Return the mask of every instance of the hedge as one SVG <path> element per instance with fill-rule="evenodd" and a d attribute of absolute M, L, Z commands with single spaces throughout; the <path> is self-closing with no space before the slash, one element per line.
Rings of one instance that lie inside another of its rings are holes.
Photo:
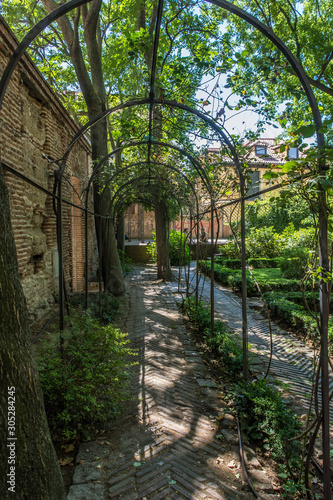
<path fill-rule="evenodd" d="M 250 267 L 255 269 L 262 268 L 276 268 L 280 266 L 281 258 L 248 258 L 247 263 Z M 241 269 L 241 259 L 226 259 L 221 256 L 215 258 L 215 263 L 216 263 L 228 268 L 233 269 Z"/>
<path fill-rule="evenodd" d="M 225 286 L 229 286 L 236 291 L 241 291 L 242 287 L 242 280 L 240 271 L 221 266 L 220 264 L 214 264 L 214 277 L 216 281 Z M 263 293 L 270 291 L 292 291 L 299 288 L 299 280 L 281 278 L 273 280 L 264 280 L 256 279 Z M 247 296 L 253 296 L 258 294 L 258 290 L 256 284 L 250 275 L 248 274 L 246 279 L 247 287 Z M 200 264 L 200 268 L 203 273 L 209 276 L 210 274 L 210 262 L 202 261 Z"/>

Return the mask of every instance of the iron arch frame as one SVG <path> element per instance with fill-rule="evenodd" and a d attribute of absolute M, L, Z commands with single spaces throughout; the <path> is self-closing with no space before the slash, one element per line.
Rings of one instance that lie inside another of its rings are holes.
<path fill-rule="evenodd" d="M 325 280 L 329 267 L 327 241 L 327 231 L 326 198 L 325 191 L 322 189 L 319 212 L 319 231 L 320 265 L 323 270 L 320 289 L 320 318 L 321 352 L 322 395 L 323 415 L 322 421 L 323 437 L 324 487 L 324 499 L 330 498 L 330 459 L 329 436 L 329 413 L 328 336 L 329 294 L 329 288 Z M 303 87 L 311 108 L 316 129 L 318 146 L 321 147 L 325 145 L 324 136 L 319 131 L 321 124 L 321 118 L 317 102 L 305 72 L 302 66 L 280 38 L 276 36 L 272 29 L 268 27 L 242 9 L 224 0 L 204 0 L 234 14 L 253 26 L 269 39 L 286 58 L 294 70 Z M 33 39 L 52 22 L 66 13 L 79 6 L 89 2 L 91 0 L 73 0 L 58 8 L 38 23 L 27 35 L 16 50 L 7 66 L 0 82 L 0 110 L 2 105 L 7 86 L 11 76 L 22 55 Z M 158 20 L 156 26 L 155 38 L 151 76 L 151 88 L 149 102 L 151 115 L 153 107 L 156 103 L 154 99 L 154 87 L 156 64 L 156 58 L 158 42 L 158 35 L 160 28 L 163 5 L 162 0 L 160 0 L 158 7 Z M 61 207 L 62 199 L 61 184 L 62 176 L 60 172 L 60 185 L 58 194 L 60 199 L 58 208 L 60 225 L 61 223 Z M 320 159 L 318 167 L 319 172 L 325 169 L 324 161 Z M 242 251 L 245 260 L 245 248 L 242 241 Z M 246 309 L 246 296 L 242 306 Z M 241 186 L 241 195 L 244 199 L 244 193 Z M 242 273 L 244 269 L 242 264 Z"/>

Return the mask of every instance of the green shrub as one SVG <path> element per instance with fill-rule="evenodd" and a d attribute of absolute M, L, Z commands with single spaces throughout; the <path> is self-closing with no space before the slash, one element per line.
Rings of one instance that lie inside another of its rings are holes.
<path fill-rule="evenodd" d="M 180 231 L 176 231 L 172 230 L 169 235 L 169 257 L 171 266 L 175 266 L 179 265 L 180 244 L 181 246 L 181 265 L 187 265 L 190 261 L 190 249 L 187 243 L 187 239 L 186 235 L 181 233 Z"/>
<path fill-rule="evenodd" d="M 53 347 L 43 354 L 38 361 L 46 411 L 48 416 L 50 428 L 57 436 L 61 435 L 68 438 L 73 437 L 79 432 L 87 433 L 87 428 L 99 422 L 104 422 L 118 414 L 121 408 L 121 403 L 128 398 L 127 384 L 128 378 L 127 369 L 132 363 L 127 359 L 129 355 L 133 355 L 134 351 L 125 345 L 129 342 L 126 333 L 121 332 L 110 325 L 103 326 L 87 312 L 74 313 L 68 320 L 71 326 L 69 331 L 64 333 L 64 343 L 58 350 Z"/>
<path fill-rule="evenodd" d="M 296 247 L 287 248 L 282 252 L 280 266 L 281 270 L 283 274 L 286 278 L 292 278 L 301 279 L 304 275 L 307 267 L 309 252 L 306 248 Z"/>
<path fill-rule="evenodd" d="M 282 277 L 279 268 L 267 269 L 256 269 L 253 272 L 260 287 L 263 293 L 271 290 L 284 291 L 291 291 L 299 289 L 300 284 L 298 280 L 294 279 L 287 279 Z M 242 278 L 240 270 L 236 270 L 221 266 L 220 264 L 214 264 L 214 274 L 215 280 L 225 286 L 229 286 L 236 291 L 241 291 L 242 287 Z M 254 296 L 258 294 L 258 290 L 256 284 L 247 270 L 246 284 L 247 282 L 247 292 L 248 296 Z M 210 262 L 205 261 L 201 261 L 200 266 L 200 270 L 206 275 L 210 276 Z"/>
<path fill-rule="evenodd" d="M 281 240 L 283 249 L 299 248 L 300 247 L 309 249 L 314 247 L 315 227 L 307 228 L 302 228 L 296 231 L 294 226 L 291 222 L 284 230 L 281 235 Z"/>
<path fill-rule="evenodd" d="M 121 302 L 119 298 L 107 292 L 103 292 L 101 298 L 101 308 L 99 302 L 99 293 L 89 293 L 89 307 L 92 317 L 98 319 L 103 323 L 113 323 L 116 319 Z M 82 294 L 74 294 L 69 301 L 70 306 L 75 307 L 84 307 L 85 300 L 85 296 Z"/>
<path fill-rule="evenodd" d="M 216 321 L 214 324 L 213 336 L 210 327 L 205 330 L 204 333 L 207 344 L 213 353 L 219 357 L 219 358 L 231 377 L 235 377 L 241 373 L 243 360 L 242 350 L 238 343 L 238 340 L 233 333 L 228 331 L 227 327 L 223 321 Z"/>
<path fill-rule="evenodd" d="M 219 252 L 221 255 L 223 259 L 239 259 L 240 257 L 240 253 L 234 239 L 229 239 L 225 244 L 220 246 L 219 248 Z"/>
<path fill-rule="evenodd" d="M 126 255 L 126 254 L 123 250 L 119 249 L 118 248 L 118 252 L 122 269 L 123 275 L 129 274 L 132 270 L 131 264 L 132 262 L 131 258 Z"/>
<path fill-rule="evenodd" d="M 283 401 L 279 392 L 273 388 L 264 380 L 260 380 L 255 383 L 250 382 L 240 384 L 237 390 L 235 403 L 241 418 L 242 427 L 251 438 L 263 442 L 263 446 L 271 453 L 273 458 L 277 460 L 283 460 L 285 456 L 285 441 L 295 437 L 298 433 L 300 426 L 297 417 L 290 412 Z M 300 445 L 294 441 L 290 448 L 290 453 L 296 458 L 298 454 Z"/>
<path fill-rule="evenodd" d="M 204 302 L 199 300 L 196 306 L 196 300 L 194 296 L 190 296 L 189 298 L 185 298 L 183 302 L 183 306 L 190 320 L 200 331 L 204 331 L 205 329 L 210 328 L 211 319 L 210 316 L 210 311 Z"/>
<path fill-rule="evenodd" d="M 252 229 L 246 239 L 246 252 L 249 257 L 269 258 L 273 258 L 278 256 L 282 247 L 281 242 L 280 235 L 276 233 L 273 226 L 269 227 L 264 226 L 264 227 Z"/>
<path fill-rule="evenodd" d="M 190 261 L 190 249 L 187 243 L 187 237 L 179 231 L 172 230 L 169 235 L 169 258 L 171 266 L 175 266 L 179 265 L 180 249 L 181 244 L 181 265 L 187 265 Z M 156 233 L 153 229 L 153 235 L 154 241 L 147 243 L 147 250 L 150 255 L 152 260 L 157 261 Z"/>

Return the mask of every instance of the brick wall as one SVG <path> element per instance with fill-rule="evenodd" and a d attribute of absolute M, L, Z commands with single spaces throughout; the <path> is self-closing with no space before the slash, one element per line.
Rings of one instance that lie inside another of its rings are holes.
<path fill-rule="evenodd" d="M 72 138 L 79 128 L 38 71 L 28 56 L 23 56 L 11 79 L 0 115 L 0 153 L 3 164 L 13 168 L 50 191 L 54 191 L 54 171 L 58 169 L 58 165 L 45 159 L 56 160 L 62 157 Z M 32 320 L 37 319 L 43 315 L 54 301 L 58 293 L 58 276 L 56 222 L 52 197 L 30 185 L 4 169 L 11 202 L 11 215 L 16 245 L 20 276 Z M 64 204 L 63 221 L 64 272 L 67 290 L 81 289 L 83 281 L 83 234 L 82 217 L 76 209 Z M 75 146 L 69 158 L 63 183 L 63 198 L 80 203 L 79 198 L 71 186 L 72 183 L 79 193 L 86 184 L 90 167 L 90 150 L 88 142 L 83 138 Z M 0 73 L 1 75 L 17 42 L 0 16 Z M 90 228 L 93 223 L 90 216 Z"/>

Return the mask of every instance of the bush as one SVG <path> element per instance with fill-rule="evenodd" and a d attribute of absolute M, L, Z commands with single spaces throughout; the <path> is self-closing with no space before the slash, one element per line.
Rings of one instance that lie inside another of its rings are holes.
<path fill-rule="evenodd" d="M 262 268 L 275 268 L 280 267 L 281 258 L 277 257 L 275 258 L 251 258 L 247 259 L 247 263 L 250 267 L 255 269 Z M 222 257 L 217 257 L 214 262 L 215 262 L 231 269 L 241 269 L 241 259 L 225 259 Z"/>
<path fill-rule="evenodd" d="M 262 291 L 265 292 L 273 290 L 280 291 L 291 291 L 299 289 L 300 285 L 298 280 L 294 279 L 288 279 L 281 277 L 279 269 L 274 268 L 272 269 L 261 269 L 255 270 L 255 277 Z M 225 286 L 229 286 L 236 291 L 241 291 L 242 287 L 242 282 L 241 271 L 232 269 L 215 264 L 214 269 L 215 280 Z M 249 273 L 247 273 L 246 281 L 247 285 L 247 292 L 248 296 L 255 296 L 259 293 L 256 284 Z M 203 273 L 210 276 L 210 262 L 201 261 L 200 268 Z"/>
<path fill-rule="evenodd" d="M 306 248 L 296 247 L 291 247 L 284 250 L 281 256 L 280 268 L 285 278 L 290 278 L 301 279 L 304 275 L 307 267 L 309 252 Z"/>
<path fill-rule="evenodd" d="M 103 323 L 112 323 L 115 321 L 121 302 L 119 298 L 107 292 L 103 292 L 101 299 L 101 308 L 99 302 L 99 293 L 89 293 L 89 306 L 92 318 L 98 319 Z M 71 297 L 69 302 L 71 306 L 76 307 L 80 306 L 83 307 L 85 302 L 85 296 L 81 294 L 75 294 Z"/>
<path fill-rule="evenodd" d="M 243 359 L 242 350 L 238 343 L 238 341 L 233 333 L 229 332 L 225 324 L 221 321 L 216 321 L 214 326 L 213 336 L 209 327 L 204 332 L 206 343 L 214 354 L 218 356 L 223 365 L 227 370 L 229 375 L 232 377 L 239 375 L 242 369 Z"/>
<path fill-rule="evenodd" d="M 171 266 L 175 266 L 179 265 L 180 244 L 182 249 L 181 260 L 181 265 L 187 265 L 190 261 L 190 249 L 187 243 L 187 239 L 186 235 L 181 233 L 180 231 L 176 231 L 172 230 L 169 236 L 169 257 Z"/>
<path fill-rule="evenodd" d="M 73 314 L 69 320 L 71 327 L 69 331 L 64 333 L 64 344 L 58 349 L 52 348 L 41 356 L 38 363 L 46 410 L 50 427 L 54 434 L 69 438 L 75 437 L 78 432 L 87 433 L 87 429 L 99 422 L 104 422 L 118 414 L 121 408 L 121 403 L 128 398 L 127 386 L 128 376 L 127 369 L 132 363 L 128 361 L 127 357 L 135 352 L 126 346 L 128 342 L 126 333 L 122 333 L 110 325 L 103 326 L 91 316 L 90 311 Z"/>
<path fill-rule="evenodd" d="M 131 264 L 132 262 L 131 258 L 126 255 L 126 254 L 123 250 L 119 249 L 118 248 L 118 252 L 122 269 L 123 275 L 129 274 L 132 270 Z"/>
<path fill-rule="evenodd" d="M 220 246 L 219 248 L 219 252 L 221 255 L 223 259 L 239 259 L 240 257 L 240 253 L 236 244 L 234 240 L 230 239 L 225 244 Z"/>
<path fill-rule="evenodd" d="M 210 328 L 211 319 L 210 316 L 210 311 L 204 302 L 199 300 L 196 307 L 196 300 L 194 296 L 190 296 L 189 298 L 185 298 L 183 302 L 183 306 L 189 318 L 190 322 L 192 322 L 200 331 L 204 331 L 205 329 Z"/>
<path fill-rule="evenodd" d="M 246 252 L 249 257 L 264 258 L 273 258 L 278 256 L 282 247 L 280 235 L 276 233 L 273 226 L 268 227 L 264 226 L 266 227 L 252 229 L 247 238 L 246 239 Z"/>
<path fill-rule="evenodd" d="M 242 423 L 242 427 L 251 438 L 263 442 L 264 449 L 269 450 L 275 460 L 283 460 L 285 455 L 285 441 L 295 437 L 299 431 L 300 425 L 297 417 L 288 410 L 278 391 L 273 388 L 264 380 L 260 380 L 255 383 L 250 382 L 240 384 L 237 390 L 236 403 Z M 290 447 L 290 452 L 296 459 L 299 452 L 300 444 L 294 441 Z"/>
<path fill-rule="evenodd" d="M 190 250 L 187 244 L 187 238 L 185 234 L 181 234 L 181 232 L 172 230 L 169 235 L 169 258 L 171 266 L 175 266 L 179 265 L 180 249 L 180 244 L 182 248 L 181 261 L 181 265 L 187 265 L 190 261 Z M 147 244 L 147 250 L 150 254 L 153 261 L 157 261 L 156 235 L 156 231 L 153 230 L 153 235 L 154 241 Z"/>

